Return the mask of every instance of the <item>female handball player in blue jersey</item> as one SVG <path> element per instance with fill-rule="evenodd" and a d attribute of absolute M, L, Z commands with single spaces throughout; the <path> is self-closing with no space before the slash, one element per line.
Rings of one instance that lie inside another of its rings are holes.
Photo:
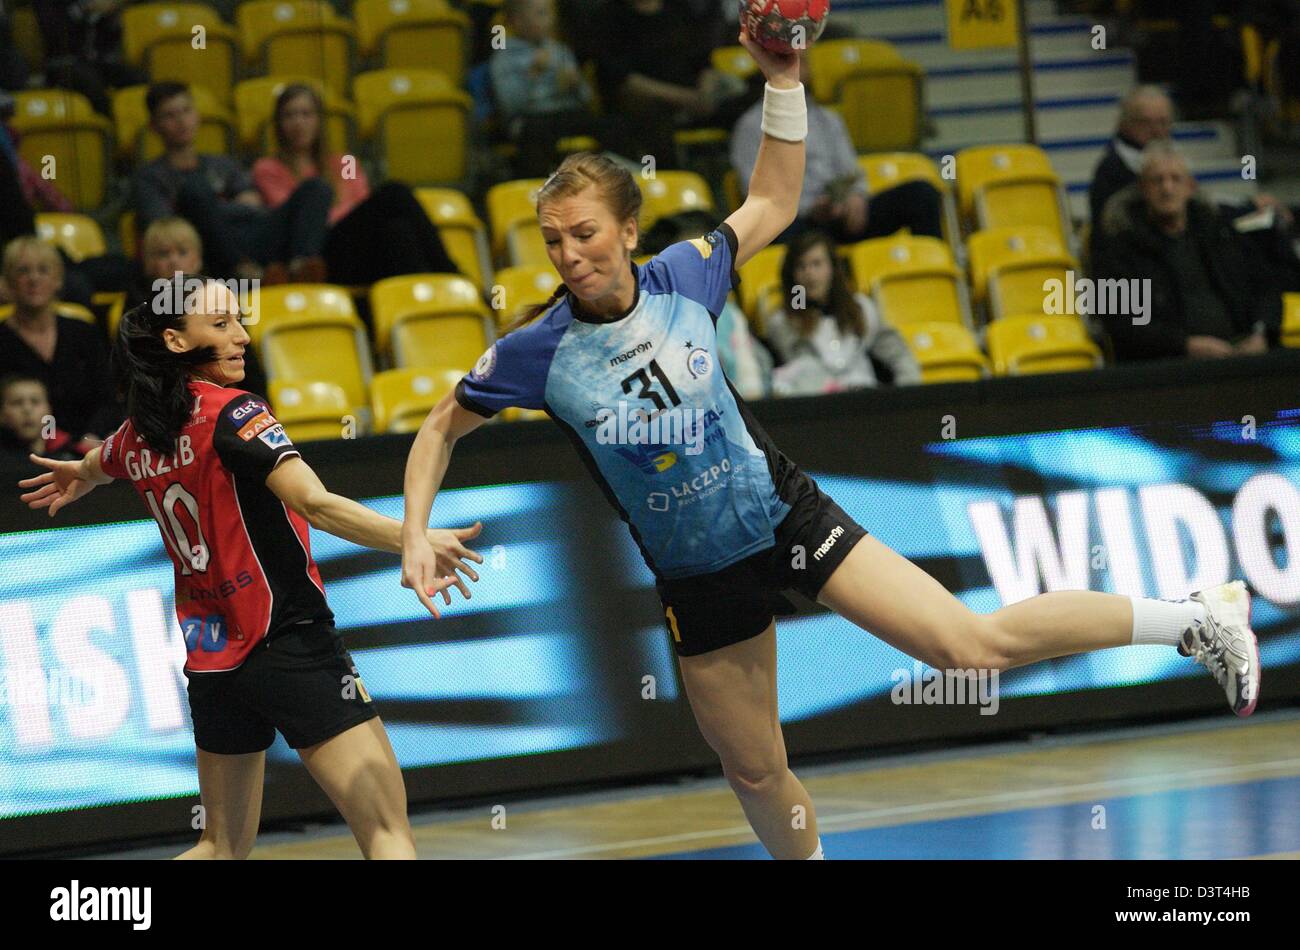
<path fill-rule="evenodd" d="M 1084 591 L 1046 593 L 983 615 L 973 612 L 921 569 L 872 538 L 772 444 L 725 379 L 716 357 L 715 323 L 741 266 L 794 221 L 804 173 L 806 114 L 797 56 L 768 53 L 742 32 L 740 39 L 766 77 L 762 145 L 745 200 L 714 232 L 672 245 L 644 266 L 634 264 L 641 194 L 630 173 L 598 155 L 570 155 L 538 192 L 538 219 L 551 261 L 563 281 L 536 321 L 502 337 L 426 419 L 410 452 L 405 479 L 403 582 L 431 607 L 425 591 L 442 577 L 422 534 L 456 442 L 505 407 L 543 408 L 566 433 L 630 530 L 656 580 L 693 713 L 757 835 L 775 858 L 819 858 L 823 854 L 809 795 L 789 769 L 778 715 L 774 615 L 790 612 L 781 590 L 795 588 L 913 657 L 941 670 L 1004 670 L 1044 659 L 1128 644 L 1168 644 L 1204 663 L 1224 687 L 1233 710 L 1247 716 L 1255 707 L 1261 668 L 1244 585 L 1236 581 L 1177 603 Z M 690 429 L 689 445 L 666 451 L 675 416 Z M 807 824 L 791 822 L 794 807 L 803 806 Z M 659 439 L 636 438 L 660 423 Z"/>
<path fill-rule="evenodd" d="M 55 512 L 113 478 L 129 479 L 157 522 L 176 573 L 176 612 L 187 650 L 185 667 L 205 821 L 199 843 L 181 858 L 243 858 L 253 846 L 260 820 L 266 751 L 279 730 L 344 816 L 366 858 L 415 858 L 402 775 L 377 711 L 337 631 L 311 551 L 307 524 L 376 550 L 401 551 L 400 524 L 327 490 L 303 460 L 263 399 L 234 387 L 244 376 L 243 353 L 249 341 L 233 292 L 218 282 L 189 282 L 180 277 L 172 294 L 161 294 L 124 315 L 117 344 L 118 368 L 126 373 L 128 421 L 78 463 L 30 457 L 51 471 L 20 482 L 29 507 Z M 461 543 L 478 533 L 476 528 L 429 531 L 425 542 L 433 559 L 477 579 L 461 558 L 482 561 Z M 449 583 L 470 594 L 458 576 Z"/>

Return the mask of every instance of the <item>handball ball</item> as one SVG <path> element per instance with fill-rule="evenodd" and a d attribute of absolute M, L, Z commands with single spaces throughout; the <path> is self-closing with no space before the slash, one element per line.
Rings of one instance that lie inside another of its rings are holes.
<path fill-rule="evenodd" d="M 808 48 L 822 32 L 830 9 L 830 0 L 739 0 L 741 24 L 747 34 L 765 49 L 778 53 L 788 53 Z"/>

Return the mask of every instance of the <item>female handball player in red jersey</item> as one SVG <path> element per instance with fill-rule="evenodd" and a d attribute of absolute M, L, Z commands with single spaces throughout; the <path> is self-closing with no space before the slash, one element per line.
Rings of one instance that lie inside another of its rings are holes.
<path fill-rule="evenodd" d="M 597 155 L 570 155 L 538 192 L 538 219 L 553 264 L 563 281 L 536 321 L 501 338 L 425 421 L 410 452 L 405 481 L 403 581 L 432 610 L 424 589 L 442 574 L 423 535 L 454 444 L 503 407 L 544 408 L 571 440 L 636 540 L 653 573 L 693 713 L 757 835 L 773 857 L 822 858 L 812 802 L 789 768 L 778 714 L 774 615 L 792 612 L 780 592 L 792 587 L 936 670 L 1004 670 L 1049 658 L 1137 643 L 1175 646 L 1205 664 L 1223 686 L 1233 709 L 1243 716 L 1255 709 L 1260 666 L 1245 587 L 1238 581 L 1176 603 L 1085 591 L 1049 592 L 981 616 L 921 569 L 870 536 L 770 442 L 717 368 L 715 322 L 735 281 L 734 270 L 767 245 L 795 219 L 804 172 L 806 109 L 797 56 L 772 54 L 740 35 L 766 78 L 762 143 L 744 204 L 707 236 L 673 245 L 641 268 L 634 264 L 641 194 L 630 173 Z M 634 424 L 614 436 L 613 419 L 670 420 L 684 412 L 694 440 L 684 449 L 644 435 L 633 445 Z"/>
<path fill-rule="evenodd" d="M 264 399 L 233 387 L 244 378 L 243 353 L 249 342 L 233 292 L 218 282 L 177 279 L 180 285 L 127 313 L 120 324 L 116 355 L 127 396 L 128 421 L 79 463 L 30 458 L 51 470 L 20 482 L 28 506 L 54 513 L 112 478 L 128 478 L 158 524 L 175 569 L 176 611 L 188 654 L 185 666 L 205 823 L 199 842 L 180 858 L 244 858 L 252 847 L 259 827 L 266 751 L 278 729 L 340 811 L 367 858 L 415 858 L 403 779 L 382 723 L 334 624 L 309 543 L 308 524 L 360 545 L 400 553 L 400 524 L 327 490 L 302 459 Z M 428 585 L 449 604 L 451 584 L 470 596 L 456 569 L 477 580 L 464 560 L 483 561 L 461 543 L 479 533 L 475 528 L 429 531 L 425 538 L 439 577 L 455 577 Z"/>

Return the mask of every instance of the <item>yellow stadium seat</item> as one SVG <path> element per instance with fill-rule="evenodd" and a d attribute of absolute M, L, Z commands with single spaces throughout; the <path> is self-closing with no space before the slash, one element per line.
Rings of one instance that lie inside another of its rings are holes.
<path fill-rule="evenodd" d="M 240 147 L 251 153 L 264 154 L 271 152 L 275 147 L 272 119 L 277 97 L 286 85 L 299 83 L 312 86 L 321 94 L 326 116 L 326 144 L 329 151 L 341 154 L 350 153 L 356 121 L 354 107 L 342 97 L 322 84 L 320 80 L 307 76 L 267 76 L 243 80 L 235 86 L 234 97 Z"/>
<path fill-rule="evenodd" d="M 990 323 L 985 329 L 987 347 L 996 375 L 1014 375 L 1085 370 L 1100 367 L 1103 363 L 1102 353 L 1089 337 L 1080 317 L 1067 315 L 1022 314 L 1000 318 Z"/>
<path fill-rule="evenodd" d="M 518 222 L 511 227 L 507 235 L 507 259 L 509 266 L 526 267 L 552 267 L 544 236 L 535 220 L 526 220 Z"/>
<path fill-rule="evenodd" d="M 352 83 L 362 137 L 375 142 L 385 167 L 385 177 L 416 184 L 457 182 L 466 178 L 468 129 L 471 101 L 468 94 L 453 86 L 444 74 L 430 70 L 394 70 L 359 73 Z"/>
<path fill-rule="evenodd" d="M 954 192 L 951 182 L 943 178 L 937 166 L 928 156 L 913 152 L 884 152 L 858 156 L 858 163 L 866 177 L 869 193 L 875 195 L 894 187 L 916 181 L 924 181 L 936 188 L 941 194 L 943 232 L 950 245 L 959 256 L 963 249 L 960 244 L 961 232 Z"/>
<path fill-rule="evenodd" d="M 86 258 L 104 255 L 107 250 L 105 237 L 98 223 L 87 215 L 64 213 L 37 213 L 35 217 L 36 234 L 43 240 L 58 245 L 73 261 L 80 261 Z"/>
<path fill-rule="evenodd" d="M 488 189 L 485 200 L 488 221 L 492 237 L 492 255 L 499 260 L 507 253 L 506 241 L 509 230 L 520 221 L 527 221 L 535 225 L 537 192 L 545 180 L 541 178 L 516 180 L 500 183 Z"/>
<path fill-rule="evenodd" d="M 1045 151 L 1035 145 L 1019 144 L 975 146 L 960 150 L 956 156 L 956 168 L 959 202 L 962 215 L 970 218 L 974 213 L 975 194 L 989 182 L 1037 176 L 1055 176 L 1055 172 Z"/>
<path fill-rule="evenodd" d="M 786 251 L 786 246 L 774 244 L 760 250 L 740 268 L 739 302 L 742 310 L 751 320 L 757 319 L 761 296 L 771 287 L 781 288 L 781 271 Z"/>
<path fill-rule="evenodd" d="M 59 301 L 55 306 L 57 316 L 78 320 L 96 326 L 97 321 L 92 311 L 78 304 Z M 6 320 L 12 315 L 14 308 L 13 304 L 0 305 L 0 323 Z"/>
<path fill-rule="evenodd" d="M 1024 262 L 1068 257 L 1068 252 L 1055 229 L 1030 226 L 994 228 L 975 232 L 968 237 L 967 244 L 974 296 L 977 301 L 984 301 L 990 276 L 1001 270 Z"/>
<path fill-rule="evenodd" d="M 859 287 L 870 292 L 885 319 L 897 327 L 913 322 L 954 322 L 970 327 L 971 322 L 964 278 L 954 261 L 950 247 L 936 238 L 898 234 L 893 236 L 862 241 L 843 249 Z"/>
<path fill-rule="evenodd" d="M 959 201 L 963 215 L 972 222 L 972 230 L 1009 226 L 1042 226 L 1056 230 L 1069 248 L 1075 245 L 1068 203 L 1060 180 L 1043 150 L 1033 145 L 1001 145 L 966 148 L 956 155 Z"/>
<path fill-rule="evenodd" d="M 1285 293 L 1283 297 L 1283 316 L 1281 338 L 1283 345 L 1289 347 L 1300 347 L 1300 293 Z"/>
<path fill-rule="evenodd" d="M 50 180 L 78 209 L 91 210 L 103 204 L 111 168 L 111 125 L 107 120 L 95 113 L 88 100 L 78 93 L 64 90 L 35 90 L 15 93 L 15 108 L 11 123 L 21 137 L 18 151 L 37 173 Z"/>
<path fill-rule="evenodd" d="M 430 219 L 438 229 L 440 237 L 449 255 L 462 273 L 481 289 L 489 286 L 492 269 L 486 228 L 464 193 L 450 188 L 423 187 L 415 189 L 414 194 Z"/>
<path fill-rule="evenodd" d="M 34 8 L 30 6 L 19 6 L 11 9 L 11 29 L 14 46 L 21 53 L 29 67 L 35 71 L 44 69 L 45 51 L 44 42 Z"/>
<path fill-rule="evenodd" d="M 246 0 L 236 8 L 236 24 L 244 45 L 244 56 L 249 63 L 259 64 L 258 72 L 268 75 L 309 75 L 322 80 L 337 94 L 346 95 L 356 31 L 351 21 L 337 14 L 331 5 L 323 0 Z"/>
<path fill-rule="evenodd" d="M 245 327 L 256 345 L 268 328 L 281 322 L 299 320 L 308 316 L 327 316 L 355 320 L 359 319 L 351 297 L 344 287 L 326 284 L 286 284 L 261 288 L 253 297 L 250 314 L 245 318 Z M 319 378 L 318 374 L 309 374 L 305 378 Z"/>
<path fill-rule="evenodd" d="M 988 362 L 970 331 L 960 324 L 951 322 L 925 322 L 905 323 L 897 328 L 920 365 L 923 383 L 974 381 L 989 375 Z"/>
<path fill-rule="evenodd" d="M 367 429 L 370 415 L 368 391 L 372 368 L 364 327 L 357 318 L 325 313 L 312 313 L 297 317 L 277 320 L 262 329 L 256 343 L 269 382 L 309 379 L 325 379 L 334 382 L 344 390 L 349 408 L 359 419 L 361 429 Z"/>
<path fill-rule="evenodd" d="M 123 159 L 145 161 L 153 160 L 163 154 L 164 148 L 161 138 L 150 127 L 146 104 L 147 86 L 139 85 L 115 90 L 111 96 L 118 155 Z M 225 154 L 231 152 L 235 139 L 235 129 L 233 117 L 208 88 L 192 84 L 190 90 L 195 106 L 200 116 L 200 126 L 196 138 L 196 148 L 200 153 Z"/>
<path fill-rule="evenodd" d="M 561 282 L 558 274 L 549 265 L 545 267 L 510 267 L 497 270 L 491 295 L 491 304 L 495 317 L 498 334 L 503 333 L 525 308 L 535 304 L 544 304 Z"/>
<path fill-rule="evenodd" d="M 465 373 L 465 369 L 443 366 L 432 366 L 407 369 L 395 369 L 376 374 L 372 379 L 371 390 L 375 433 L 393 432 L 405 433 L 417 431 L 432 408 L 438 404 L 446 394 L 452 392 Z"/>
<path fill-rule="evenodd" d="M 352 407 L 344 388 L 335 382 L 320 380 L 278 380 L 268 383 L 269 395 L 276 419 L 283 425 L 291 440 L 299 442 L 342 438 L 351 429 L 351 437 L 360 434 L 354 417 L 350 419 Z"/>
<path fill-rule="evenodd" d="M 421 274 L 389 278 L 376 283 L 371 287 L 370 298 L 376 343 L 379 352 L 392 355 L 395 365 L 402 367 L 438 365 L 471 368 L 489 343 L 488 326 L 491 316 L 473 284 L 464 277 L 444 274 Z"/>
<path fill-rule="evenodd" d="M 711 54 L 711 64 L 713 69 L 747 81 L 758 71 L 757 63 L 744 47 L 739 45 L 731 45 L 714 48 Z"/>
<path fill-rule="evenodd" d="M 234 29 L 223 21 L 215 10 L 206 4 L 157 2 L 126 5 L 121 13 L 123 54 L 128 65 L 146 70 L 152 82 L 174 81 L 207 87 L 222 103 L 229 104 L 232 84 L 237 70 L 238 40 Z"/>
<path fill-rule="evenodd" d="M 122 244 L 124 255 L 129 259 L 134 260 L 138 258 L 139 247 L 138 249 L 139 238 L 136 227 L 136 212 L 128 210 L 122 212 L 118 222 L 118 230 L 119 238 Z"/>
<path fill-rule="evenodd" d="M 812 92 L 820 103 L 834 104 L 844 120 L 851 139 L 859 152 L 911 149 L 919 145 L 923 130 L 922 86 L 924 73 L 918 64 L 902 58 L 891 44 L 882 41 L 844 39 L 822 41 L 811 46 L 808 52 Z"/>
<path fill-rule="evenodd" d="M 538 410 L 526 409 L 518 407 L 510 407 L 501 412 L 501 418 L 505 421 L 536 421 L 549 420 L 550 416 L 543 410 Z"/>
<path fill-rule="evenodd" d="M 640 183 L 643 199 L 640 228 L 643 233 L 650 230 L 659 219 L 687 211 L 701 210 L 713 212 L 716 208 L 709 185 L 702 176 L 694 172 L 677 170 L 658 170 L 653 177 Z"/>
<path fill-rule="evenodd" d="M 1063 289 L 1071 273 L 1080 274 L 1079 264 L 1064 248 L 1055 230 L 1039 227 L 1001 228 L 978 232 L 968 240 L 973 285 L 976 301 L 982 301 L 987 293 L 990 316 L 995 319 L 1012 314 L 1043 312 L 1048 293 L 1044 283 L 1049 280 L 1059 280 Z"/>
<path fill-rule="evenodd" d="M 432 69 L 445 73 L 454 85 L 460 85 L 464 78 L 467 40 L 470 22 L 465 14 L 449 6 L 446 0 L 356 0 L 352 7 L 360 49 L 363 55 L 377 57 L 384 68 L 411 69 Z"/>

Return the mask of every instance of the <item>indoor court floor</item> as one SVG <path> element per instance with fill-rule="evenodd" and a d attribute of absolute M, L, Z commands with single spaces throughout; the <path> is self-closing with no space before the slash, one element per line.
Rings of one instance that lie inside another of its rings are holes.
<path fill-rule="evenodd" d="M 1300 858 L 1300 711 L 1285 710 L 1240 721 L 1228 715 L 1185 723 L 1043 738 L 945 751 L 876 757 L 796 769 L 816 804 L 821 837 L 828 859 L 892 858 L 1205 859 L 1228 858 Z M 493 828 L 493 804 L 411 815 L 420 858 L 608 859 L 613 858 L 736 859 L 765 857 L 728 786 L 719 777 L 504 803 L 505 828 Z M 343 824 L 262 834 L 253 859 L 358 859 L 359 851 Z M 104 857 L 169 858 L 185 845 L 116 852 Z"/>

